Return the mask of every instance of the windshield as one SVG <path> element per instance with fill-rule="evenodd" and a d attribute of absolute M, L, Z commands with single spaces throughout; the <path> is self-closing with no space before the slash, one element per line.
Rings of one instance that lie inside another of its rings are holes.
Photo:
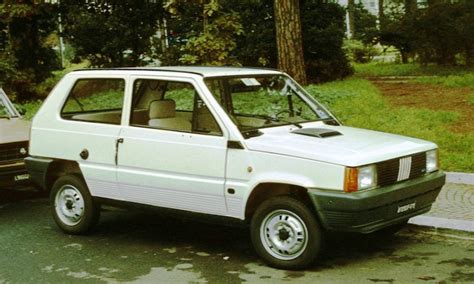
<path fill-rule="evenodd" d="M 281 75 L 258 75 L 260 76 L 232 77 L 209 78 L 205 80 L 207 86 L 216 99 L 227 112 L 242 131 L 255 130 L 262 128 L 292 124 L 301 127 L 300 123 L 331 119 L 333 118 L 319 105 L 313 100 L 287 76 Z"/>
<path fill-rule="evenodd" d="M 2 100 L 0 100 L 0 117 L 8 117 L 10 116 L 5 106 L 4 105 Z"/>
<path fill-rule="evenodd" d="M 12 103 L 9 100 L 2 88 L 0 88 L 0 118 L 7 118 L 18 117 L 19 115 Z"/>

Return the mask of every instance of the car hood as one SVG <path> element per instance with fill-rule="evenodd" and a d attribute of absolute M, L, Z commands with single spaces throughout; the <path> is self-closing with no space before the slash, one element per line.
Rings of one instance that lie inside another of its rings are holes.
<path fill-rule="evenodd" d="M 11 119 L 0 119 L 0 144 L 12 143 L 13 142 L 28 141 L 29 139 L 31 125 L 30 122 L 21 119 L 13 118 Z"/>
<path fill-rule="evenodd" d="M 287 126 L 261 129 L 262 135 L 245 140 L 247 147 L 251 150 L 315 160 L 347 166 L 359 166 L 387 160 L 394 158 L 413 154 L 433 149 L 437 147 L 434 143 L 418 139 L 397 135 L 356 128 L 341 126 L 330 126 L 318 122 L 305 124 L 303 129 L 312 128 L 332 130 L 342 133 L 340 135 L 322 138 L 292 133 L 299 128 Z"/>

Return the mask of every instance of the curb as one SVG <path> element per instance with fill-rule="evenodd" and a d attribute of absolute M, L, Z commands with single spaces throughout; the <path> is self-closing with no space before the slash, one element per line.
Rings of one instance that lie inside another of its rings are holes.
<path fill-rule="evenodd" d="M 439 228 L 456 230 L 468 232 L 474 232 L 474 221 L 460 220 L 436 217 L 420 215 L 415 217 L 411 218 L 408 223 L 420 226 L 425 226 Z"/>
<path fill-rule="evenodd" d="M 474 185 L 474 173 L 469 173 L 451 172 L 445 172 L 446 174 L 446 182 L 448 183 L 463 184 Z"/>

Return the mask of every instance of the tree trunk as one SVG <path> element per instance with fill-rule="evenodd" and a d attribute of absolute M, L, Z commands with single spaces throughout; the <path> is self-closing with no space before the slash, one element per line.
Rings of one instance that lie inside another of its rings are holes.
<path fill-rule="evenodd" d="M 299 6 L 299 0 L 274 0 L 275 23 L 276 27 L 276 37 L 278 53 L 278 67 L 294 78 L 301 84 L 306 85 L 307 81 L 303 52 L 302 32 Z"/>
<path fill-rule="evenodd" d="M 407 64 L 408 62 L 408 53 L 403 51 L 400 51 L 401 55 L 402 62 L 403 64 Z"/>
<path fill-rule="evenodd" d="M 417 1 L 415 0 L 405 0 L 405 11 L 406 15 L 412 15 L 416 12 L 417 8 Z"/>
<path fill-rule="evenodd" d="M 349 0 L 348 3 L 347 10 L 348 8 L 349 26 L 349 38 L 353 38 L 355 34 L 355 0 Z"/>
<path fill-rule="evenodd" d="M 384 0 L 378 0 L 378 11 L 379 29 L 382 30 L 383 28 L 384 20 L 385 16 L 384 11 Z"/>
<path fill-rule="evenodd" d="M 466 47 L 465 50 L 465 58 L 466 56 L 465 62 L 466 66 L 470 67 L 474 66 L 474 55 L 473 48 L 469 47 Z"/>

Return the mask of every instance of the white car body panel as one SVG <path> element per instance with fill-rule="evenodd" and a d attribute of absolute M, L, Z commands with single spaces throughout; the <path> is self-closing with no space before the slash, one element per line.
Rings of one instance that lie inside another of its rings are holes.
<path fill-rule="evenodd" d="M 227 148 L 227 140 L 223 137 L 211 136 L 135 127 L 124 127 L 120 136 L 124 141 L 119 147 L 117 178 L 121 194 L 120 199 L 138 203 L 219 215 L 226 215 L 226 209 L 224 197 L 225 163 Z"/>
<path fill-rule="evenodd" d="M 429 150 L 436 147 L 435 143 L 428 142 L 423 140 L 385 133 L 362 129 L 342 126 L 334 126 L 326 125 L 320 122 L 302 124 L 306 128 L 321 128 L 334 130 L 341 133 L 342 135 L 324 138 L 320 138 L 290 133 L 298 128 L 294 126 L 287 126 L 263 129 L 261 131 L 265 134 L 247 140 L 246 145 L 252 150 L 310 159 L 312 160 L 348 166 L 357 166 L 369 164 L 385 160 L 396 157 L 404 156 Z"/>

